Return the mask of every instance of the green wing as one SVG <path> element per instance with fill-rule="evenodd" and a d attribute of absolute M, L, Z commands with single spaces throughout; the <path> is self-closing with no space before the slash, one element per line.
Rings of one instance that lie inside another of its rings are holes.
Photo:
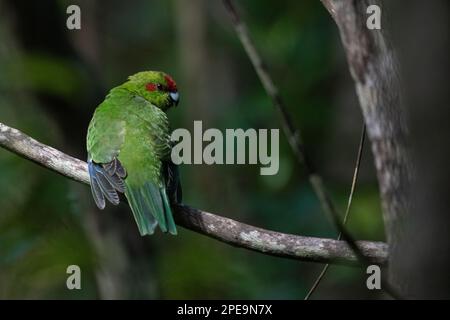
<path fill-rule="evenodd" d="M 163 173 L 163 162 L 170 154 L 170 142 L 168 121 L 165 113 L 142 98 L 131 94 L 123 89 L 117 89 L 112 91 L 105 101 L 97 110 L 91 123 L 88 133 L 88 151 L 93 163 L 94 170 L 90 169 L 95 177 L 99 176 L 101 181 L 109 183 L 109 187 L 100 188 L 100 192 L 113 204 L 116 197 L 107 194 L 115 186 L 107 179 L 102 179 L 104 174 L 95 175 L 99 171 L 98 164 L 107 165 L 112 161 L 116 161 L 127 173 L 124 190 L 141 235 L 152 234 L 158 224 L 163 232 L 177 233 L 166 189 L 166 182 Z M 94 200 L 97 197 L 93 189 Z M 99 128 L 103 129 L 99 133 Z"/>
<path fill-rule="evenodd" d="M 97 108 L 91 121 L 88 128 L 87 141 L 87 149 L 89 157 L 98 163 L 106 163 L 111 161 L 118 155 L 125 140 L 126 127 L 126 123 L 123 110 L 121 110 L 121 105 L 131 102 L 131 99 L 122 94 L 110 94 Z"/>
<path fill-rule="evenodd" d="M 91 189 L 94 200 L 98 208 L 104 209 L 105 205 L 105 198 L 115 205 L 119 204 L 119 197 L 118 192 L 124 192 L 125 188 L 123 179 L 126 175 L 125 170 L 117 159 L 118 154 L 125 141 L 126 126 L 126 122 L 123 118 L 123 113 L 120 108 L 120 104 L 130 102 L 124 94 L 109 94 L 105 100 L 96 110 L 92 119 L 89 125 L 87 137 L 88 165 Z"/>

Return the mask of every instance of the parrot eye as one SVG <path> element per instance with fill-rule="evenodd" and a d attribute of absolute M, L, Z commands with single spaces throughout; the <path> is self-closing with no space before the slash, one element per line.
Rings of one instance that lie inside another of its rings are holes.
<path fill-rule="evenodd" d="M 157 83 L 147 83 L 145 87 L 147 91 L 148 91 L 152 92 L 157 90 L 160 91 L 165 91 L 166 89 L 166 87 L 161 84 Z"/>

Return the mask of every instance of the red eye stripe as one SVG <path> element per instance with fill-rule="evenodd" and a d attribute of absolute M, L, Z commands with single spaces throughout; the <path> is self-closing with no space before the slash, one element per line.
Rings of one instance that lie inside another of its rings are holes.
<path fill-rule="evenodd" d="M 151 92 L 156 90 L 157 88 L 157 86 L 153 83 L 150 83 L 146 84 L 146 90 Z"/>
<path fill-rule="evenodd" d="M 172 92 L 177 91 L 177 87 L 175 82 L 169 75 L 165 75 L 165 78 L 168 90 Z"/>

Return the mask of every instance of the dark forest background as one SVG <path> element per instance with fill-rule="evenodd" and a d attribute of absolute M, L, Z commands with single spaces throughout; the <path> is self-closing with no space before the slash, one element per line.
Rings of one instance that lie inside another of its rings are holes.
<path fill-rule="evenodd" d="M 176 78 L 181 96 L 180 106 L 168 112 L 172 127 L 192 128 L 193 120 L 202 120 L 204 128 L 281 128 L 275 112 L 234 31 L 221 1 L 146 1 L 142 0 L 124 1 L 4 1 L 0 2 L 0 121 L 17 128 L 43 142 L 85 160 L 85 135 L 92 113 L 109 89 L 125 81 L 128 75 L 144 70 L 163 70 Z M 0 149 L 0 298 L 169 298 L 302 299 L 321 269 L 321 264 L 285 260 L 231 247 L 181 228 L 177 237 L 162 235 L 140 238 L 128 206 L 109 207 L 103 213 L 97 210 L 87 188 Z M 257 47 L 267 63 L 296 123 L 302 130 L 307 149 L 340 211 L 344 210 L 350 186 L 362 122 L 361 114 L 336 27 L 319 1 L 291 1 L 248 0 L 237 2 Z M 445 197 L 449 173 L 444 157 L 448 144 L 448 3 L 444 1 L 415 1 L 398 1 L 383 12 L 383 27 L 390 28 L 401 62 L 416 155 L 423 165 L 417 192 L 424 197 L 424 210 L 435 210 L 447 215 Z M 321 237 L 336 237 L 337 231 L 324 215 L 301 166 L 297 163 L 285 138 L 281 135 L 279 174 L 272 176 L 259 176 L 259 166 L 187 165 L 181 167 L 184 203 L 254 225 L 282 232 Z M 383 225 L 376 179 L 370 149 L 366 145 L 360 176 L 348 227 L 357 239 L 384 241 Z M 383 293 L 367 291 L 365 270 L 333 265 L 313 298 L 384 298 Z M 82 290 L 69 291 L 66 287 L 66 267 L 72 264 L 80 265 L 82 272 Z M 66 7 L 78 3 L 82 13 L 82 30 L 69 31 L 66 27 Z M 424 256 L 411 264 L 423 264 Z M 437 260 L 442 252 L 427 258 Z M 433 222 L 418 219 L 418 224 Z"/>

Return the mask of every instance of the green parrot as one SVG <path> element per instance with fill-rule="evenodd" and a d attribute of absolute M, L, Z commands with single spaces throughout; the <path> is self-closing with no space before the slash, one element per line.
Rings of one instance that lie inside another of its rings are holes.
<path fill-rule="evenodd" d="M 120 203 L 119 193 L 124 193 L 130 206 L 141 236 L 153 234 L 157 224 L 162 231 L 177 234 L 170 204 L 181 202 L 181 189 L 177 168 L 170 160 L 171 147 L 169 125 L 166 111 L 180 102 L 176 84 L 170 76 L 162 72 L 146 71 L 131 75 L 126 82 L 112 89 L 101 104 L 97 108 L 89 125 L 87 137 L 88 167 L 93 198 L 99 210 L 105 208 L 105 199 L 115 205 Z"/>

